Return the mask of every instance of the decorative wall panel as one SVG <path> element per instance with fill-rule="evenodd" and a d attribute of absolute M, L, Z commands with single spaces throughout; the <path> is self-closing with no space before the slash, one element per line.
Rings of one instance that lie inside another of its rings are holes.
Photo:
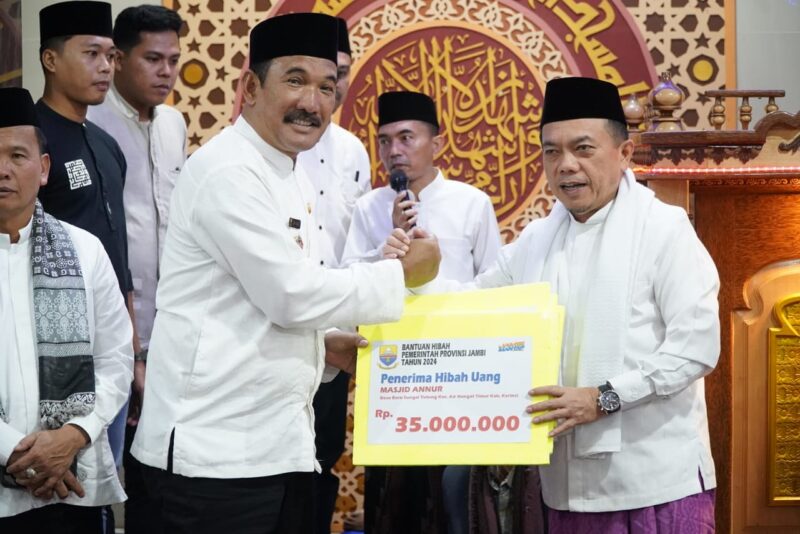
<path fill-rule="evenodd" d="M 770 475 L 769 480 L 769 504 L 800 504 L 800 295 L 792 295 L 775 304 L 774 313 L 780 327 L 770 329 L 769 338 L 769 414 L 768 412 L 770 445 L 768 463 Z"/>

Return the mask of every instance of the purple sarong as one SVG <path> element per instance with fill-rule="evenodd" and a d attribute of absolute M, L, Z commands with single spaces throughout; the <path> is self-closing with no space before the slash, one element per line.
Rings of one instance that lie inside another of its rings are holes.
<path fill-rule="evenodd" d="M 715 490 L 711 489 L 697 494 L 663 504 L 637 509 L 611 512 L 583 513 L 548 509 L 549 534 L 713 534 L 715 530 Z"/>

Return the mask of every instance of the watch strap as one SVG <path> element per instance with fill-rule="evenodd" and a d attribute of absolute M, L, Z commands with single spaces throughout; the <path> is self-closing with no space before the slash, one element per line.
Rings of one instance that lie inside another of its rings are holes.
<path fill-rule="evenodd" d="M 598 387 L 599 390 L 601 394 L 606 392 L 609 391 L 613 390 L 613 386 L 609 383 L 611 382 L 606 382 L 606 383 L 599 386 Z"/>

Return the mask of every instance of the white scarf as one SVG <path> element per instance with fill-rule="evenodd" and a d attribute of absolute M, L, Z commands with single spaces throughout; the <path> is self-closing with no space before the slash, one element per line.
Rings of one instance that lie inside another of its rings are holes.
<path fill-rule="evenodd" d="M 581 387 L 597 387 L 623 372 L 625 341 L 632 301 L 635 272 L 642 243 L 645 222 L 655 197 L 651 190 L 637 183 L 632 172 L 627 169 L 619 186 L 615 201 L 601 230 L 595 263 L 586 267 L 589 271 L 586 281 L 587 289 L 577 385 Z M 529 241 L 532 245 L 529 250 L 526 270 L 528 281 L 542 280 L 550 282 L 553 287 L 557 287 L 559 266 L 564 254 L 562 244 L 570 221 L 568 211 L 560 202 L 556 202 L 550 215 L 536 226 Z M 621 447 L 621 417 L 612 414 L 590 424 L 578 426 L 575 430 L 575 455 L 584 458 L 620 451 Z"/>

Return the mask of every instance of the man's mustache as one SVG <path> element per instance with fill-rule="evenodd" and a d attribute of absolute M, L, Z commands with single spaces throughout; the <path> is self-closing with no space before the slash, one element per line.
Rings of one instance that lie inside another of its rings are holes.
<path fill-rule="evenodd" d="M 289 123 L 297 121 L 301 121 L 308 122 L 314 127 L 321 127 L 321 118 L 314 114 L 301 110 L 294 110 L 289 112 L 284 116 L 283 121 L 285 123 Z"/>

